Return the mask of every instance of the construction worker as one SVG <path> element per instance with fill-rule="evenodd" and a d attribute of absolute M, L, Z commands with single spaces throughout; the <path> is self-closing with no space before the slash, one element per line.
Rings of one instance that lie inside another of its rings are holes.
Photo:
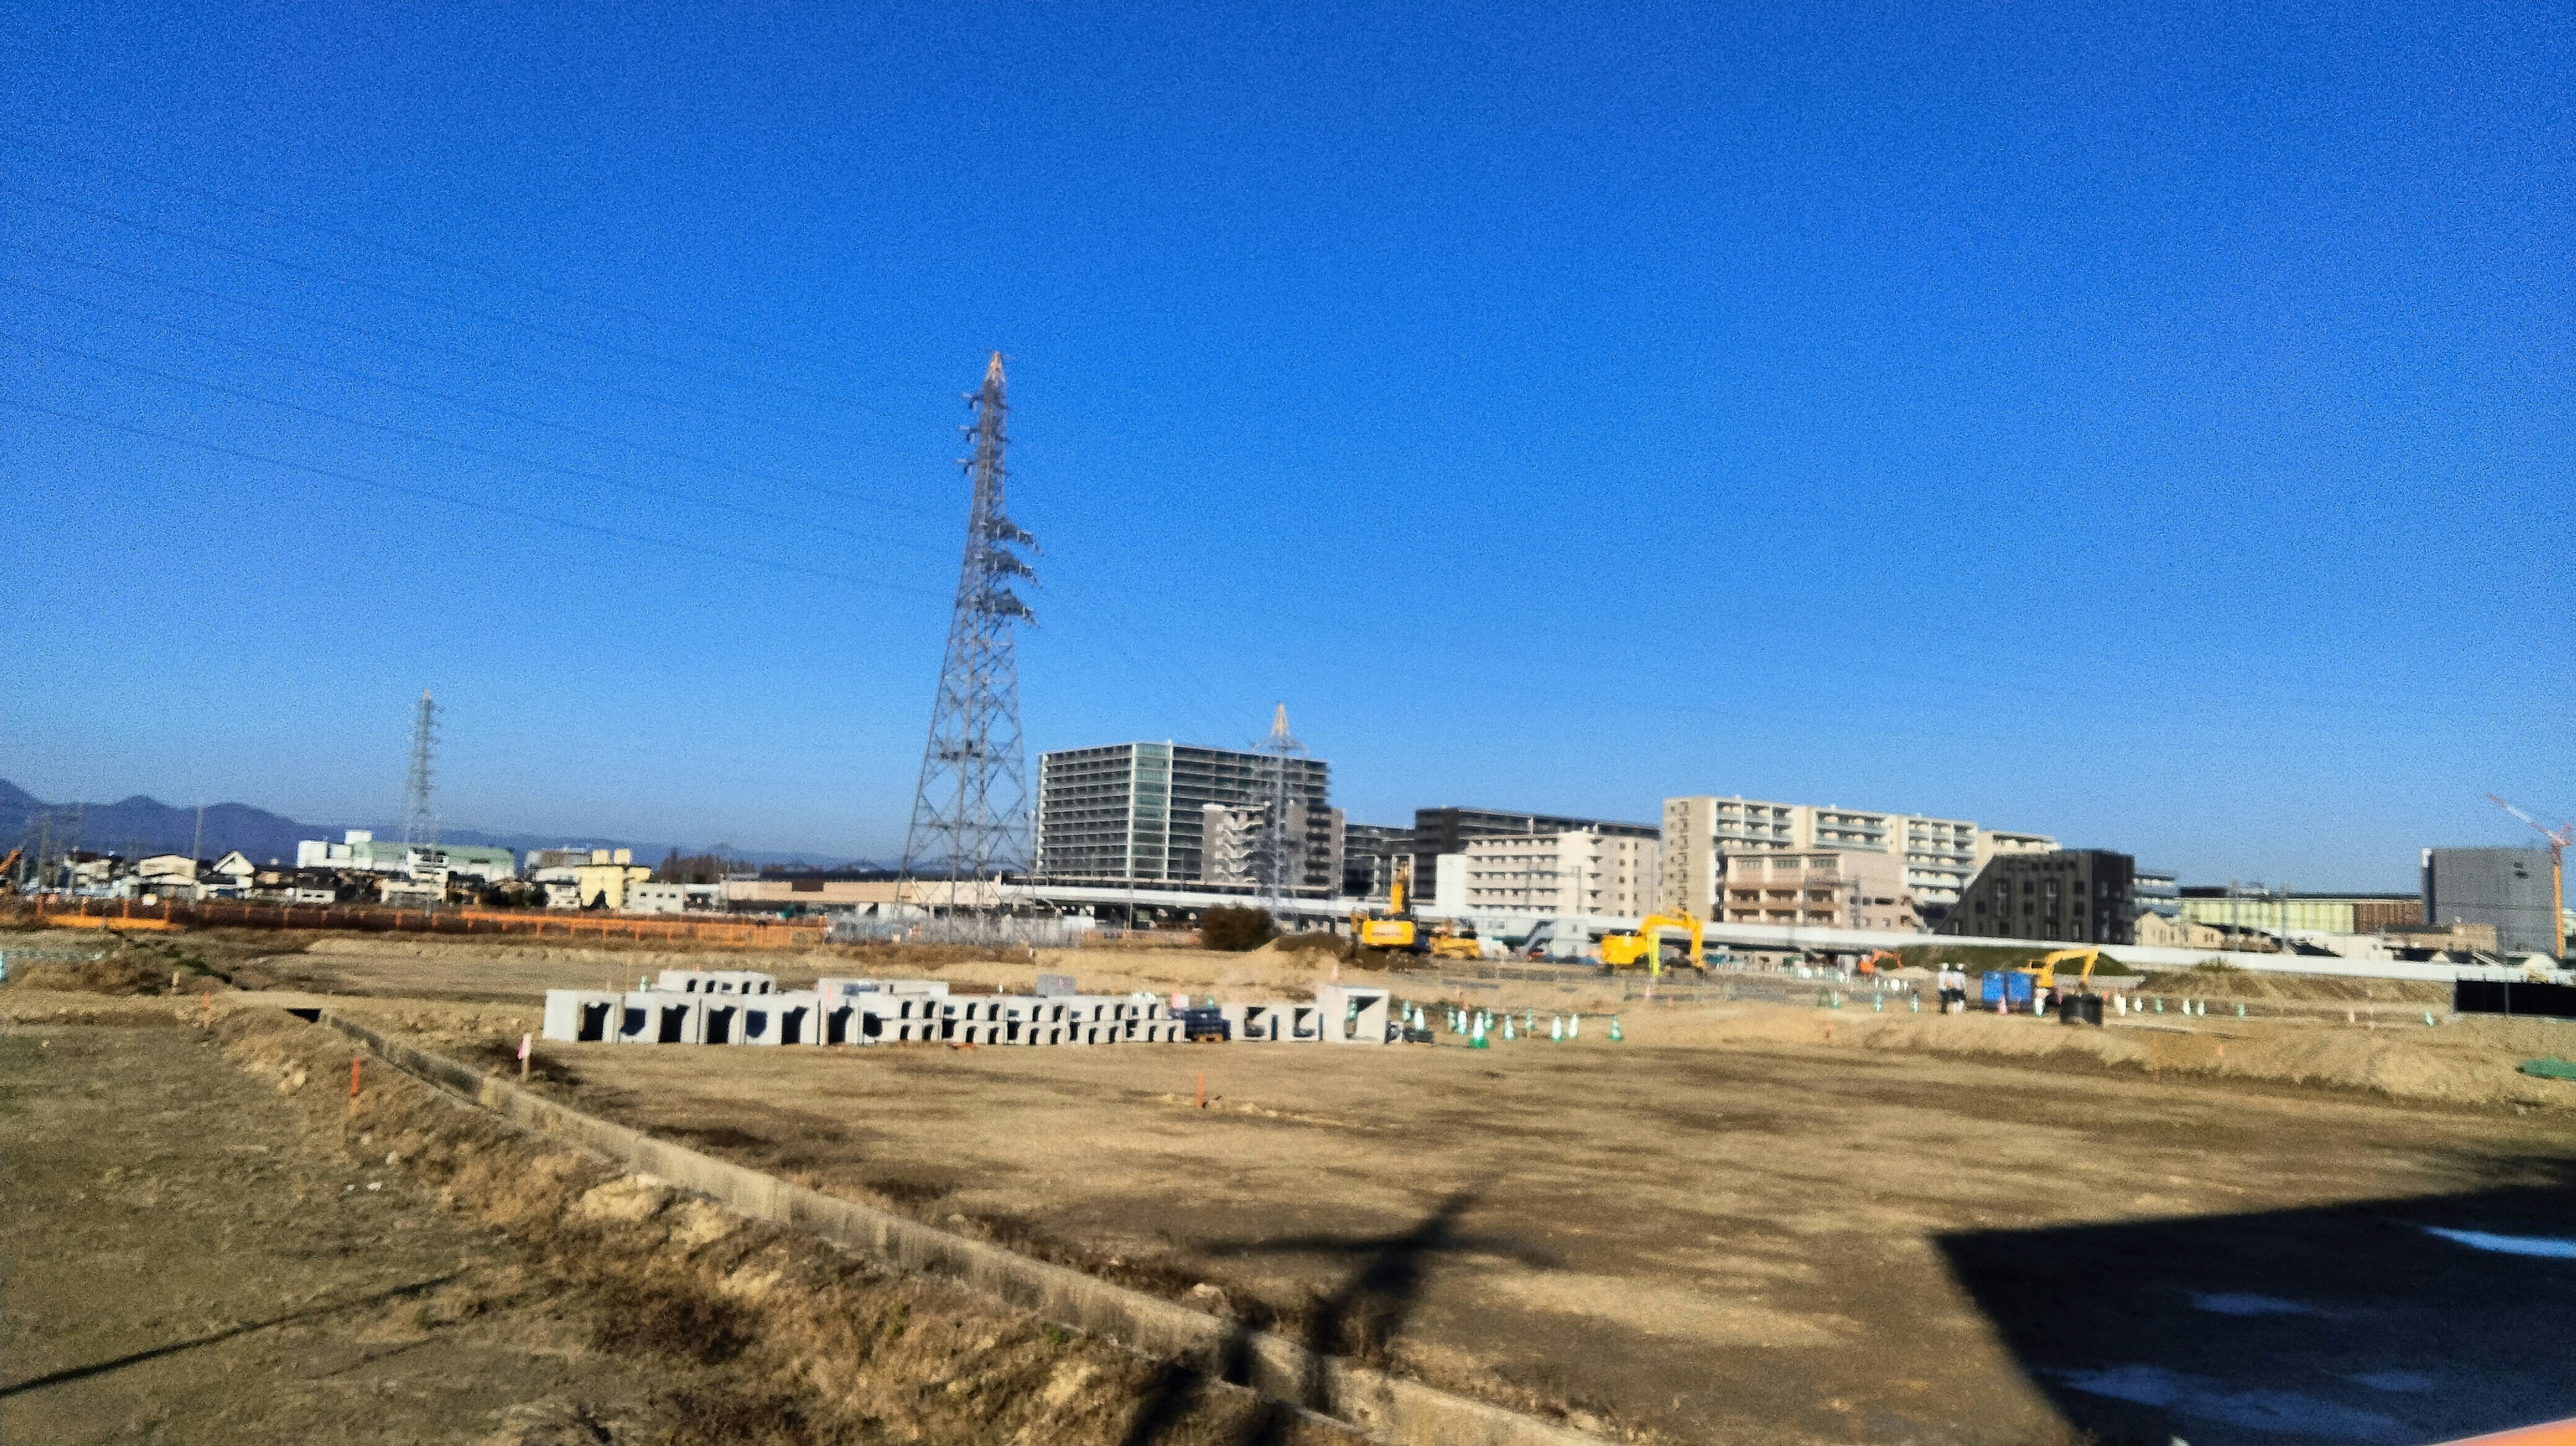
<path fill-rule="evenodd" d="M 1946 962 L 1937 973 L 1936 980 L 1941 1010 L 1944 1014 L 1965 1012 L 1966 1006 L 1967 978 L 1964 969 Z"/>

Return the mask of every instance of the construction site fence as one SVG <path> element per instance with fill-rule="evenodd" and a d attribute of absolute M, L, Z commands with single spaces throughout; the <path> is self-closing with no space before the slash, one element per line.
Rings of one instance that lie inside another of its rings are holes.
<path fill-rule="evenodd" d="M 362 932 L 500 936 L 588 941 L 667 942 L 765 948 L 808 947 L 826 942 L 825 921 L 699 920 L 660 915 L 513 912 L 468 908 L 402 909 L 373 906 L 295 905 L 229 901 L 165 901 L 150 903 L 116 899 L 53 900 L 41 900 L 18 914 L 19 921 L 40 926 L 78 921 L 112 929 L 129 921 L 146 928 L 175 926 L 329 930 Z"/>
<path fill-rule="evenodd" d="M 909 920 L 841 919 L 831 924 L 829 941 L 844 944 L 885 943 L 944 943 L 1036 948 L 1074 948 L 1082 946 L 1088 929 L 1084 922 L 1051 916 L 960 915 Z"/>

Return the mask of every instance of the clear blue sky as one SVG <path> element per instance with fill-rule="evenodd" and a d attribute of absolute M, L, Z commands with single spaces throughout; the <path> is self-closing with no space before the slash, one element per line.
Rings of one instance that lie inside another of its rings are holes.
<path fill-rule="evenodd" d="M 1021 669 L 1033 751 L 1140 737 L 1239 745 L 1284 701 L 1356 820 L 1452 802 L 1650 819 L 1666 794 L 1709 792 L 1935 813 L 2125 849 L 2196 879 L 2411 888 L 2419 845 L 2521 840 L 2482 792 L 2576 815 L 2570 545 L 2576 538 L 2576 32 L 2565 9 L 2266 7 L 2262 20 L 2047 6 L 1743 13 L 1744 7 L 746 7 L 730 15 L 598 6 L 144 8 L 17 2 L 0 48 L 0 528 L 10 543 L 0 666 L 0 773 L 45 796 L 242 799 L 315 819 L 392 815 L 411 701 L 428 686 L 449 706 L 441 812 L 456 823 L 885 855 L 901 846 L 966 507 L 954 428 L 989 347 L 1011 358 L 1015 513 L 1045 547 Z"/>

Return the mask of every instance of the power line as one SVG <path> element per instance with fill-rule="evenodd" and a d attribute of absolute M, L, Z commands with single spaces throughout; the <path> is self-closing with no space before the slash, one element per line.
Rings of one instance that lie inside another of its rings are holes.
<path fill-rule="evenodd" d="M 862 540 L 884 540 L 874 534 L 621 479 L 607 474 L 521 457 L 503 451 L 297 403 L 47 341 L 16 332 L 0 331 L 21 343 L 103 365 L 353 427 L 381 432 L 404 440 L 445 447 L 485 459 L 603 485 L 659 499 L 706 507 L 765 522 L 827 532 Z M 893 541 L 893 547 L 928 552 L 927 546 Z"/>
<path fill-rule="evenodd" d="M 291 309 L 47 249 L 24 242 L 0 239 L 0 246 L 55 262 L 284 319 L 301 325 L 324 327 L 378 342 L 462 360 L 578 387 L 594 387 L 609 394 L 747 425 L 799 431 L 818 439 L 839 443 L 841 439 L 830 432 L 790 418 L 766 417 L 626 386 L 578 377 L 571 374 L 489 355 L 449 343 L 425 341 L 348 322 L 304 315 Z"/>
<path fill-rule="evenodd" d="M 0 283 L 31 293 L 289 362 L 312 370 L 430 398 L 482 414 L 621 445 L 645 455 L 728 471 L 758 480 L 924 517 L 932 516 L 930 509 L 912 504 L 840 494 L 822 486 L 743 465 L 654 446 L 608 430 L 552 420 L 476 402 L 437 389 L 316 360 L 284 349 L 247 341 L 213 329 L 196 327 L 38 286 L 10 277 L 0 277 Z"/>
<path fill-rule="evenodd" d="M 214 454 L 345 483 L 409 495 L 461 510 L 486 512 L 611 539 L 877 591 L 924 597 L 941 596 L 931 589 L 906 586 L 575 521 L 499 504 L 455 497 L 439 491 L 275 457 L 48 406 L 0 397 L 0 405 Z"/>
<path fill-rule="evenodd" d="M 658 326 L 753 351 L 765 351 L 791 360 L 822 361 L 829 359 L 666 317 L 629 303 L 597 299 L 522 277 L 464 264 L 421 249 L 397 245 L 318 221 L 307 215 L 264 204 L 240 200 L 205 187 L 170 180 L 14 132 L 0 131 L 0 140 L 161 189 L 214 202 L 270 220 L 287 222 L 319 235 L 372 248 L 400 259 L 426 263 L 477 279 L 521 288 L 578 306 L 629 316 Z"/>
<path fill-rule="evenodd" d="M 851 406 L 891 418 L 893 414 L 871 404 L 799 386 L 788 386 L 729 368 L 625 346 L 575 332 L 488 311 L 455 300 L 345 274 L 320 265 L 284 258 L 76 202 L 47 197 L 22 195 L 0 199 L 43 206 L 328 281 L 418 305 L 441 308 L 473 320 L 513 328 L 617 356 L 697 372 L 741 385 L 796 392 L 828 405 Z"/>

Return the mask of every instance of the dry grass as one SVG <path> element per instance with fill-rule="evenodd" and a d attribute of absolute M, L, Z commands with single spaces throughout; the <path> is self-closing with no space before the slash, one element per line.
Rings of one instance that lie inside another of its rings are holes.
<path fill-rule="evenodd" d="M 619 1175 L 591 1157 L 521 1133 L 388 1068 L 372 1069 L 354 1111 L 331 1089 L 305 1087 L 300 1080 L 345 1078 L 349 1048 L 338 1036 L 282 1015 L 245 1011 L 216 1028 L 234 1060 L 303 1100 L 310 1126 L 388 1153 L 453 1208 L 508 1235 L 528 1250 L 536 1287 L 589 1314 L 596 1347 L 666 1363 L 672 1374 L 669 1446 L 751 1442 L 795 1446 L 867 1440 L 1118 1442 L 1148 1406 L 1177 1412 L 1157 1441 L 1236 1439 L 1263 1408 L 1247 1392 L 1177 1387 L 1152 1363 L 1092 1339 L 1070 1335 L 941 1283 L 894 1275 L 805 1235 L 753 1222 L 649 1179 Z M 1310 1423 L 1293 1423 L 1279 1439 L 1289 1443 L 1340 1440 Z"/>

